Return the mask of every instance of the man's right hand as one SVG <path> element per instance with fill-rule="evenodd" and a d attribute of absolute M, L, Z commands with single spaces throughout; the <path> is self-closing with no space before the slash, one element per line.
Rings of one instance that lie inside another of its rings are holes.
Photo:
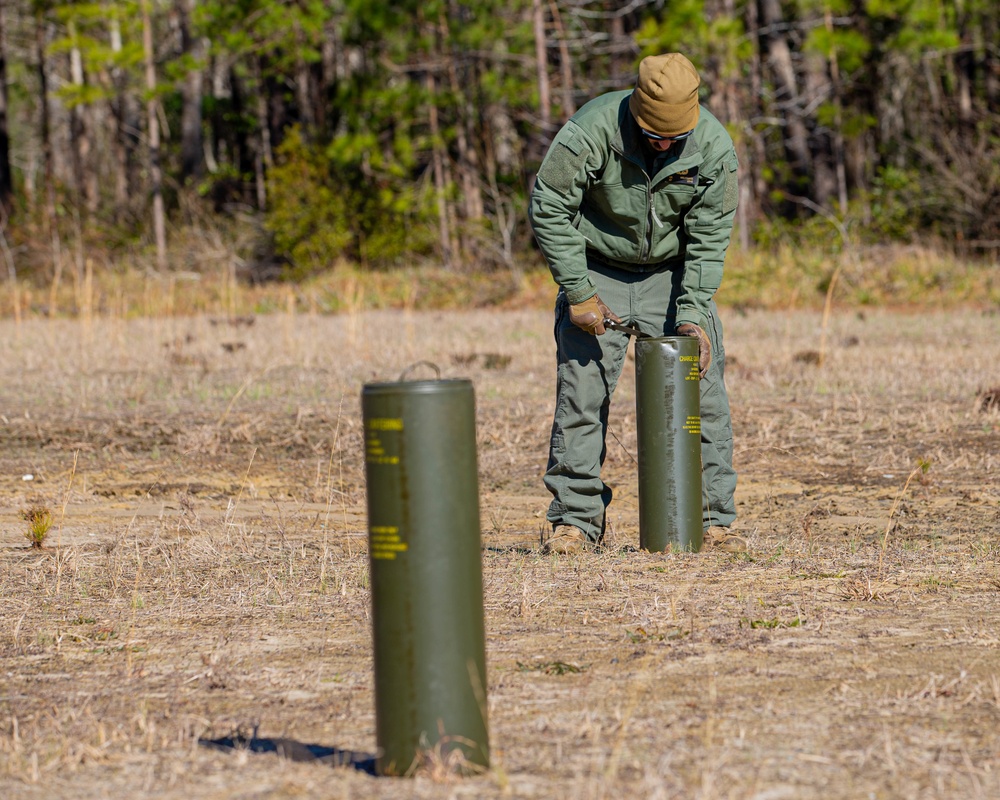
<path fill-rule="evenodd" d="M 578 304 L 570 304 L 570 320 L 574 325 L 587 332 L 594 335 L 603 335 L 605 331 L 604 320 L 609 319 L 620 323 L 621 319 L 602 302 L 599 296 L 596 294 L 590 298 Z"/>

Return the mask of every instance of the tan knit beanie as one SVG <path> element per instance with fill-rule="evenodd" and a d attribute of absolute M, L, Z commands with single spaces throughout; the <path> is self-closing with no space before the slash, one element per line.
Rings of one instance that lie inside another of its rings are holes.
<path fill-rule="evenodd" d="M 630 97 L 630 110 L 640 127 L 655 134 L 666 137 L 676 136 L 691 130 L 696 126 L 699 116 L 698 90 L 700 83 L 698 72 L 690 61 L 681 53 L 670 53 L 662 55 L 645 57 L 640 63 L 637 84 Z"/>

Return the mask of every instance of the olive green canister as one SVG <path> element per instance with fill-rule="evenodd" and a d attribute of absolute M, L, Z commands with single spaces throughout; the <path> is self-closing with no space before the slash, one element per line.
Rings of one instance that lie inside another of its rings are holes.
<path fill-rule="evenodd" d="M 651 552 L 680 551 L 700 551 L 702 544 L 702 508 L 700 396 L 698 341 L 693 337 L 638 338 L 635 343 L 640 548 Z"/>
<path fill-rule="evenodd" d="M 406 775 L 426 757 L 472 769 L 489 767 L 483 596 L 474 391 L 469 380 L 417 380 L 366 384 L 362 392 L 373 631 L 378 774 Z"/>

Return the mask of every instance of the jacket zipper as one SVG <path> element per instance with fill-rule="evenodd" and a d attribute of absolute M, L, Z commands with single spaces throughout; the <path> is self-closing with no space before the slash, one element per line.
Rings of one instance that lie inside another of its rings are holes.
<path fill-rule="evenodd" d="M 644 244 L 644 252 L 641 253 L 641 262 L 646 263 L 652 251 L 652 245 L 654 230 L 654 226 L 662 228 L 663 224 L 656 216 L 652 190 L 651 179 L 647 175 L 647 203 L 648 211 L 647 232 Z"/>

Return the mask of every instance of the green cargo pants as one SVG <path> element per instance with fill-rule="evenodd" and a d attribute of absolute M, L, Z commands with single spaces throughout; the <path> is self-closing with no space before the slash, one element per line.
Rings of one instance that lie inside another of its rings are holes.
<path fill-rule="evenodd" d="M 577 526 L 595 543 L 604 535 L 606 509 L 612 499 L 612 489 L 601 480 L 600 471 L 606 455 L 606 438 L 611 397 L 621 373 L 628 345 L 628 334 L 609 330 L 602 336 L 592 336 L 573 325 L 569 318 L 569 303 L 561 290 L 555 306 L 555 337 L 557 348 L 557 393 L 545 484 L 553 496 L 546 518 L 553 525 L 565 524 Z M 703 526 L 730 526 L 736 517 L 734 498 L 737 477 L 732 465 L 733 438 L 728 400 L 724 380 L 725 357 L 722 326 L 713 300 L 705 329 L 712 343 L 712 361 L 705 378 L 700 381 L 700 400 L 702 452 Z M 646 273 L 633 272 L 590 261 L 589 268 L 601 300 L 625 322 L 653 336 L 674 335 L 676 301 L 680 293 L 681 270 L 664 268 Z"/>

